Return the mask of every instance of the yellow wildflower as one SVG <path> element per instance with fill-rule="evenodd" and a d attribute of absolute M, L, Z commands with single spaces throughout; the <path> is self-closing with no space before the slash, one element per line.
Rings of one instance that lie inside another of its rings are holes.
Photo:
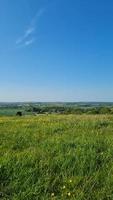
<path fill-rule="evenodd" d="M 70 196 L 71 196 L 71 193 L 69 191 L 67 195 Z"/>
<path fill-rule="evenodd" d="M 51 197 L 54 197 L 56 195 L 53 193 L 52 192 Z"/>

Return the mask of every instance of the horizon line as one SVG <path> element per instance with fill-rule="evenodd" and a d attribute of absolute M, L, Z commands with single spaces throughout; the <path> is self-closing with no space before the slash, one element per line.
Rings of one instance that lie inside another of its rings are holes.
<path fill-rule="evenodd" d="M 113 103 L 113 101 L 0 101 L 0 105 L 2 103 Z"/>

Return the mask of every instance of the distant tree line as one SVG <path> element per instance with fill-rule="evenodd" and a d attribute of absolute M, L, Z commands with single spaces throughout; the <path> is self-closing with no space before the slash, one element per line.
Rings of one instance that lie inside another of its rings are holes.
<path fill-rule="evenodd" d="M 73 107 L 60 106 L 62 107 L 58 106 L 53 106 L 37 107 L 32 106 L 26 110 L 28 113 L 43 114 L 54 114 L 52 113 L 61 114 L 113 114 L 113 107 L 96 107 L 86 108 L 75 107 L 71 106 Z"/>

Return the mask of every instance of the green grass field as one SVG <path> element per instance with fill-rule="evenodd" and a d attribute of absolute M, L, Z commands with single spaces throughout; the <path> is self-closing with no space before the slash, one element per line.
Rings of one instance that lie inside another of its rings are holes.
<path fill-rule="evenodd" d="M 41 115 L 37 117 L 29 117 L 29 116 L 20 118 L 16 117 L 0 117 L 0 161 L 0 180 L 1 184 L 0 189 L 0 199 L 5 200 L 65 200 L 69 199 L 74 200 L 113 200 L 113 116 L 107 115 L 63 115 Z"/>

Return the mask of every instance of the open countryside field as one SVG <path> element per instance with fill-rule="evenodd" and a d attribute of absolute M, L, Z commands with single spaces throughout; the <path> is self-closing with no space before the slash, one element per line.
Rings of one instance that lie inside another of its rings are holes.
<path fill-rule="evenodd" d="M 72 200 L 113 200 L 113 115 L 61 115 L 55 114 L 57 115 L 40 115 L 36 117 L 25 116 L 23 117 L 0 117 L 0 140 L 1 138 L 0 147 L 0 175 L 1 187 L 0 198 L 3 200 L 65 200 L 69 199 Z"/>

